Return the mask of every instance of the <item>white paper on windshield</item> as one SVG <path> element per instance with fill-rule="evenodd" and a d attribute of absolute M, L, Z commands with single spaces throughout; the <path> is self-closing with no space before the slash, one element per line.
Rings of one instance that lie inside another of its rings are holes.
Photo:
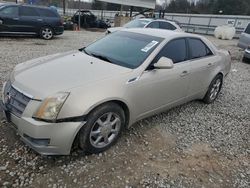
<path fill-rule="evenodd" d="M 141 51 L 146 52 L 147 52 L 160 42 L 157 41 L 153 41 L 151 42 L 146 46 L 142 49 L 141 50 Z"/>

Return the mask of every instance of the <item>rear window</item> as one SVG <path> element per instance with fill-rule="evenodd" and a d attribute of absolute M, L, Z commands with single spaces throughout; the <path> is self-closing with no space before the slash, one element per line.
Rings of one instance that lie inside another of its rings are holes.
<path fill-rule="evenodd" d="M 53 10 L 45 9 L 40 9 L 42 8 L 38 9 L 39 13 L 42 17 L 58 17 L 58 16 Z"/>
<path fill-rule="evenodd" d="M 250 34 L 250 24 L 248 24 L 247 29 L 246 27 L 245 33 Z"/>
<path fill-rule="evenodd" d="M 23 16 L 29 16 L 30 17 L 35 16 L 39 16 L 38 11 L 37 13 L 36 8 L 30 7 L 21 6 L 20 9 L 20 15 Z"/>

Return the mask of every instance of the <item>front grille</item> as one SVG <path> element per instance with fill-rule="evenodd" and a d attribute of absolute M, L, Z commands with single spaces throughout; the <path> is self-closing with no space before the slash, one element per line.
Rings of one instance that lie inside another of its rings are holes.
<path fill-rule="evenodd" d="M 5 104 L 7 108 L 10 112 L 18 117 L 21 117 L 28 103 L 30 102 L 31 98 L 19 91 L 14 87 L 11 85 L 10 81 L 6 83 L 4 91 Z"/>

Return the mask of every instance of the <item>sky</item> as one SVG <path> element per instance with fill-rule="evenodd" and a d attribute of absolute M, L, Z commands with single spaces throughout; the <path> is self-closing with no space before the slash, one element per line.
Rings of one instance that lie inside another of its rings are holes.
<path fill-rule="evenodd" d="M 156 0 L 156 3 L 160 5 L 161 5 L 166 1 L 167 1 L 168 4 L 171 0 L 160 0 Z M 94 0 L 82 0 L 80 1 L 86 2 L 91 2 Z M 197 2 L 199 0 L 188 0 L 191 1 Z M 73 0 L 75 1 L 79 1 L 80 0 Z"/>

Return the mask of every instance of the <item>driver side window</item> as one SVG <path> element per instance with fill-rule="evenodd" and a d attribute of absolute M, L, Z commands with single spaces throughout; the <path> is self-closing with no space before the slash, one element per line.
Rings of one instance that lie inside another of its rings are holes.
<path fill-rule="evenodd" d="M 166 57 L 172 60 L 174 64 L 179 63 L 185 61 L 186 61 L 188 56 L 187 51 L 186 42 L 187 41 L 183 38 L 179 39 L 175 39 L 167 43 L 166 45 L 160 52 L 154 60 L 153 63 L 154 63 L 158 62 L 161 57 Z"/>
<path fill-rule="evenodd" d="M 0 15 L 9 17 L 13 17 L 18 16 L 18 7 L 14 6 L 10 6 L 10 7 L 3 8 L 0 12 Z"/>

